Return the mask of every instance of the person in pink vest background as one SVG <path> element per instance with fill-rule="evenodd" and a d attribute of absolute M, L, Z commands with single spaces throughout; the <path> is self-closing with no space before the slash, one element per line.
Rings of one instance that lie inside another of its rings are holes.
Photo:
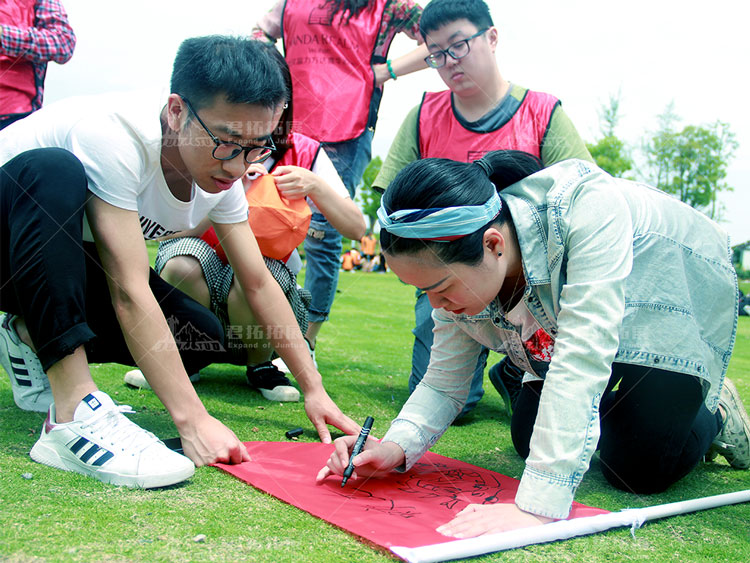
<path fill-rule="evenodd" d="M 42 106 L 44 84 L 48 60 L 63 64 L 72 57 L 76 42 L 75 34 L 68 22 L 66 12 L 58 0 L 13 0 L 0 2 L 0 95 L 0 129 L 28 115 Z"/>
<path fill-rule="evenodd" d="M 422 158 L 437 157 L 469 162 L 479 159 L 489 151 L 499 149 L 520 150 L 537 156 L 545 166 L 571 158 L 593 161 L 584 143 L 555 96 L 530 90 L 510 82 L 501 74 L 495 56 L 499 36 L 488 7 L 483 0 L 432 0 L 425 8 L 419 25 L 428 50 L 427 65 L 436 69 L 448 89 L 437 93 L 425 92 L 422 102 L 407 115 L 373 184 L 376 189 L 385 190 L 399 171 L 411 162 Z M 412 369 L 409 381 L 410 392 L 414 391 L 427 369 L 433 337 L 432 309 L 424 292 L 417 291 Z M 490 379 L 500 393 L 510 411 L 523 374 L 504 360 L 490 370 Z M 483 396 L 483 376 L 488 354 L 485 348 L 477 361 L 470 392 L 461 415 L 470 412 Z"/>
<path fill-rule="evenodd" d="M 295 113 L 294 129 L 322 143 L 352 197 L 371 158 L 371 145 L 384 82 L 426 67 L 424 45 L 394 60 L 387 59 L 391 42 L 396 33 L 403 32 L 421 44 L 418 24 L 422 9 L 412 0 L 281 0 L 261 19 L 253 30 L 253 38 L 273 43 L 282 37 L 286 59 L 292 72 Z M 312 294 L 307 337 L 313 348 L 323 322 L 327 320 L 335 296 L 342 248 L 341 236 L 321 214 L 314 214 L 305 246 L 307 264 L 305 286 Z"/>

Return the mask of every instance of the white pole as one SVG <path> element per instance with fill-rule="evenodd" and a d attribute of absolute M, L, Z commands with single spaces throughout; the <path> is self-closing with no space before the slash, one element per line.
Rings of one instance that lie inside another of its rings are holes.
<path fill-rule="evenodd" d="M 476 556 L 488 553 L 591 534 L 622 526 L 630 526 L 634 529 L 640 527 L 645 521 L 681 514 L 750 501 L 750 489 L 742 491 L 636 509 L 625 509 L 621 511 L 593 516 L 553 522 L 548 524 L 461 540 L 457 540 L 414 548 L 395 546 L 390 548 L 393 553 L 410 563 L 432 563 Z"/>

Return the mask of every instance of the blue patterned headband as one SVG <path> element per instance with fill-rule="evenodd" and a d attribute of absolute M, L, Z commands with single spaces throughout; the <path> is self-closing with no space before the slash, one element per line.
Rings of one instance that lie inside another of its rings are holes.
<path fill-rule="evenodd" d="M 392 234 L 404 238 L 445 241 L 454 240 L 472 233 L 476 231 L 494 219 L 500 212 L 502 208 L 502 201 L 495 190 L 485 205 L 422 209 L 405 209 L 388 214 L 382 201 L 377 213 L 381 227 Z"/>

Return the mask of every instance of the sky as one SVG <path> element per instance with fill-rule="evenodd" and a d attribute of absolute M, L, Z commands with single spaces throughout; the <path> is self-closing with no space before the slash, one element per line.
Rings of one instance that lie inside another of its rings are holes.
<path fill-rule="evenodd" d="M 612 95 L 620 95 L 621 120 L 615 134 L 634 148 L 658 128 L 658 117 L 671 101 L 682 125 L 707 125 L 719 120 L 728 123 L 740 145 L 729 165 L 727 183 L 735 189 L 719 198 L 726 208 L 722 225 L 730 235 L 732 245 L 750 240 L 750 118 L 747 71 L 750 46 L 745 3 L 741 0 L 715 0 L 710 3 L 691 0 L 631 0 L 627 3 L 596 0 L 488 0 L 499 35 L 497 61 L 503 77 L 516 84 L 556 95 L 584 139 L 593 143 L 601 136 L 599 113 Z M 50 64 L 46 84 L 45 103 L 74 95 L 167 86 L 176 49 L 186 37 L 218 33 L 247 35 L 258 18 L 273 6 L 275 0 L 131 0 L 125 3 L 62 0 L 78 38 L 75 55 L 67 65 Z M 445 88 L 436 71 L 428 69 L 387 82 L 373 145 L 373 154 L 385 158 L 391 141 L 407 112 L 420 102 L 422 91 L 438 91 Z M 393 42 L 389 57 L 394 59 L 416 47 L 416 43 L 401 33 Z"/>

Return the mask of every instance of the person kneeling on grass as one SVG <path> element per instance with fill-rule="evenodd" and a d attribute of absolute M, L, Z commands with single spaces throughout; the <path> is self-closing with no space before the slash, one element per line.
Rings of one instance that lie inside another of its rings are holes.
<path fill-rule="evenodd" d="M 538 160 L 523 153 L 497 151 L 472 164 L 432 158 L 413 163 L 398 174 L 383 197 L 380 210 L 381 243 L 391 268 L 401 280 L 425 291 L 434 309 L 435 335 L 428 372 L 380 442 L 370 440 L 354 461 L 356 477 L 375 476 L 411 467 L 460 414 L 470 388 L 473 368 L 482 346 L 504 353 L 526 374 L 511 420 L 511 440 L 526 463 L 514 504 L 471 505 L 437 530 L 449 536 L 466 537 L 536 525 L 568 517 L 575 492 L 598 446 L 603 476 L 616 488 L 639 494 L 659 493 L 686 475 L 705 457 L 721 453 L 735 469 L 750 467 L 750 422 L 734 386 L 725 376 L 736 334 L 736 276 L 730 262 L 727 236 L 716 224 L 697 211 L 652 187 L 611 177 L 587 161 L 568 160 L 538 172 Z M 355 436 L 336 439 L 336 449 L 317 478 L 343 474 Z"/>
<path fill-rule="evenodd" d="M 291 402 L 299 401 L 299 392 L 277 366 L 281 361 L 270 362 L 274 351 L 265 334 L 258 330 L 257 316 L 244 296 L 215 232 L 207 220 L 195 229 L 160 243 L 154 269 L 164 279 L 213 311 L 221 322 L 224 330 L 226 354 L 217 355 L 215 360 L 245 366 L 247 383 L 270 401 Z M 355 240 L 364 234 L 366 227 L 364 216 L 352 199 L 321 143 L 297 132 L 291 132 L 294 121 L 291 95 L 292 81 L 286 61 L 276 48 L 263 44 L 279 66 L 290 94 L 277 127 L 271 135 L 275 148 L 264 162 L 252 165 L 243 179 L 244 188 L 249 193 L 259 175 L 271 174 L 280 196 L 289 201 L 306 199 L 313 214 L 321 214 L 342 235 Z M 302 335 L 307 333 L 310 293 L 298 287 L 296 276 L 301 268 L 301 260 L 295 248 L 281 260 L 263 256 L 267 267 L 282 289 L 293 311 Z M 149 388 L 148 383 L 139 369 L 125 373 L 125 383 L 140 388 Z M 198 381 L 200 374 L 191 374 L 191 381 Z M 277 220 L 275 216 L 268 216 L 267 221 Z"/>
<path fill-rule="evenodd" d="M 185 40 L 176 55 L 169 95 L 153 92 L 74 98 L 50 105 L 0 131 L 0 309 L 5 310 L 0 331 L 0 361 L 10 376 L 16 402 L 23 408 L 50 411 L 30 455 L 35 461 L 116 484 L 147 488 L 174 484 L 192 476 L 195 465 L 248 460 L 250 455 L 235 434 L 206 411 L 187 377 L 211 361 L 207 350 L 221 349 L 223 336 L 220 324 L 211 312 L 158 277 L 150 268 L 145 240 L 193 228 L 206 217 L 212 221 L 248 300 L 257 306 L 258 317 L 304 390 L 306 411 L 324 442 L 331 439 L 326 423 L 351 433 L 358 428 L 327 395 L 285 297 L 266 268 L 247 220 L 248 209 L 241 180 L 251 165 L 267 158 L 273 149 L 270 138 L 288 94 L 276 61 L 255 41 L 213 35 Z M 180 435 L 186 458 L 168 449 L 157 437 L 131 422 L 107 394 L 97 389 L 88 362 L 116 362 L 138 366 L 168 410 Z"/>

